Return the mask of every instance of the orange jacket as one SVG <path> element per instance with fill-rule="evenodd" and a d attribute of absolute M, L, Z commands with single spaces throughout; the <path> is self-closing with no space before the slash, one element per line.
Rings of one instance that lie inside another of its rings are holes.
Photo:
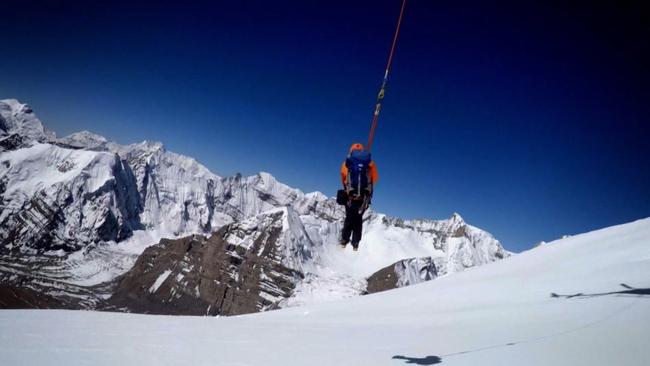
<path fill-rule="evenodd" d="M 378 180 L 378 173 L 376 165 L 372 160 L 369 165 L 369 173 L 370 183 L 374 185 Z M 346 186 L 346 181 L 348 174 L 348 169 L 346 165 L 345 160 L 341 167 L 341 179 L 343 186 Z M 364 148 L 362 144 L 356 143 L 352 145 L 349 150 L 349 153 L 356 150 L 363 150 Z"/>

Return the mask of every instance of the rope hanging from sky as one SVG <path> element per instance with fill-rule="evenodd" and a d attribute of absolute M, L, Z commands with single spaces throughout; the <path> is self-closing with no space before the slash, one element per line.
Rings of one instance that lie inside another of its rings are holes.
<path fill-rule="evenodd" d="M 369 152 L 371 150 L 373 142 L 375 132 L 381 108 L 381 104 L 385 94 L 385 88 L 387 84 L 388 78 L 393 57 L 397 42 L 405 7 L 406 3 L 406 0 L 403 0 L 402 3 L 400 12 L 393 39 L 392 44 L 388 58 L 384 76 L 378 95 L 370 131 L 366 148 Z"/>

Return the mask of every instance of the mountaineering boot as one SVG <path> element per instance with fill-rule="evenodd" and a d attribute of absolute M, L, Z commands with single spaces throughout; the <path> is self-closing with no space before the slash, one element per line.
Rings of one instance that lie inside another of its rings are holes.
<path fill-rule="evenodd" d="M 359 243 L 352 243 L 352 246 L 354 251 L 358 251 L 359 245 Z"/>
<path fill-rule="evenodd" d="M 350 241 L 342 239 L 341 239 L 339 243 L 339 246 L 344 249 L 348 243 Z"/>

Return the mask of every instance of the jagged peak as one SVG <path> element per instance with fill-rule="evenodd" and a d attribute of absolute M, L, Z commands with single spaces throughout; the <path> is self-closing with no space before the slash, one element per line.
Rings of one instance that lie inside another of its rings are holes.
<path fill-rule="evenodd" d="M 83 138 L 95 140 L 97 141 L 108 142 L 108 141 L 105 137 L 95 133 L 85 130 L 77 132 L 75 132 L 61 139 L 65 139 L 73 137 Z"/>
<path fill-rule="evenodd" d="M 22 103 L 20 102 L 16 99 L 11 98 L 9 99 L 4 99 L 0 100 L 0 104 L 4 105 L 5 107 L 6 105 L 5 110 L 10 110 L 14 113 L 32 113 L 32 111 L 28 104 Z M 1 109 L 3 107 L 1 106 L 0 106 Z"/>
<path fill-rule="evenodd" d="M 254 181 L 263 188 L 268 190 L 270 188 L 275 185 L 279 183 L 275 177 L 271 174 L 267 172 L 262 171 L 250 177 L 247 178 Z"/>
<path fill-rule="evenodd" d="M 148 149 L 155 150 L 164 150 L 165 148 L 163 143 L 158 141 L 144 140 L 144 141 L 134 144 L 134 145 Z"/>
<path fill-rule="evenodd" d="M 272 194 L 276 194 L 280 192 L 291 192 L 295 194 L 303 194 L 300 190 L 290 187 L 283 183 L 279 181 L 271 174 L 267 172 L 262 171 L 252 176 L 245 178 L 247 182 L 255 186 L 259 190 L 266 193 Z"/>
<path fill-rule="evenodd" d="M 312 199 L 318 201 L 324 201 L 328 199 L 329 197 L 319 191 L 313 191 L 315 192 L 310 192 L 305 194 L 305 197 L 308 199 Z"/>
<path fill-rule="evenodd" d="M 129 152 L 135 152 L 133 151 L 149 153 L 161 152 L 165 152 L 166 150 L 162 142 L 149 140 L 145 140 L 138 143 L 130 144 L 123 147 Z"/>
<path fill-rule="evenodd" d="M 257 182 L 262 184 L 263 188 L 268 189 L 274 186 L 278 187 L 283 190 L 288 190 L 302 195 L 309 200 L 324 201 L 329 199 L 329 197 L 319 191 L 308 192 L 306 193 L 300 189 L 294 188 L 283 183 L 277 180 L 275 176 L 267 172 L 261 171 L 255 175 L 250 177 L 259 181 Z"/>
<path fill-rule="evenodd" d="M 51 131 L 47 130 L 33 112 L 31 108 L 28 104 L 22 103 L 15 99 L 4 99 L 0 101 L 0 133 L 5 134 L 15 134 L 27 138 L 27 145 L 35 141 L 42 142 L 46 142 L 55 139 L 55 134 Z"/>
<path fill-rule="evenodd" d="M 454 212 L 450 218 L 449 221 L 460 224 L 465 224 L 465 222 L 461 215 L 459 213 L 455 212 Z"/>
<path fill-rule="evenodd" d="M 77 147 L 88 148 L 96 148 L 104 145 L 109 142 L 105 137 L 88 131 L 79 131 L 81 132 L 76 132 L 62 138 L 58 139 L 58 142 L 68 145 Z"/>
<path fill-rule="evenodd" d="M 256 175 L 262 179 L 269 180 L 277 181 L 275 177 L 270 173 L 263 171 L 261 171 Z"/>

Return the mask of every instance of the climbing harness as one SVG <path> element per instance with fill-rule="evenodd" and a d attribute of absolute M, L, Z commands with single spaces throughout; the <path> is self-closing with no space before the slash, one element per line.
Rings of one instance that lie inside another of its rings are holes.
<path fill-rule="evenodd" d="M 385 94 L 385 90 L 387 83 L 391 65 L 398 37 L 403 16 L 406 3 L 406 0 L 403 0 L 392 43 L 387 63 L 383 80 L 378 94 L 370 131 L 366 148 L 366 150 L 370 152 L 372 145 L 377 124 L 381 108 L 381 104 Z"/>

